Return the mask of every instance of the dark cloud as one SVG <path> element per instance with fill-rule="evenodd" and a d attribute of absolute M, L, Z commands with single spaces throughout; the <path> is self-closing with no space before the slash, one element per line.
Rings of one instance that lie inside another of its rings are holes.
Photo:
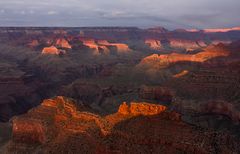
<path fill-rule="evenodd" d="M 240 0 L 195 0 L 197 1 L 189 0 L 140 0 L 136 1 L 132 0 L 123 0 L 119 1 L 113 0 L 43 0 L 39 1 L 27 0 L 0 0 L 0 26 L 137 26 L 141 27 L 160 26 L 164 26 L 168 28 L 195 28 L 218 27 L 231 27 L 240 25 L 240 21 L 239 17 L 240 11 Z"/>

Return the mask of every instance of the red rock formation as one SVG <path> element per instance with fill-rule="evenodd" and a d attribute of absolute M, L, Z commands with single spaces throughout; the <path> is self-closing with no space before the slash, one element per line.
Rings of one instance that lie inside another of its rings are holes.
<path fill-rule="evenodd" d="M 125 28 L 116 27 L 100 28 L 102 27 L 96 28 L 64 28 L 64 31 L 60 28 L 48 29 L 50 28 L 31 28 L 33 27 L 27 28 L 4 27 L 0 29 L 0 31 L 2 40 L 5 41 L 20 45 L 26 44 L 26 39 L 28 42 L 29 37 L 38 38 L 38 40 L 44 40 L 51 39 L 46 46 L 55 45 L 54 39 L 60 36 L 67 38 L 68 42 L 72 38 L 78 39 L 80 34 L 75 32 L 78 31 L 80 32 L 81 37 L 92 38 L 96 38 L 105 40 L 114 41 L 114 40 L 125 41 L 131 40 L 132 41 L 136 40 L 135 38 L 139 39 L 139 40 L 143 41 L 149 38 L 160 40 L 183 40 L 195 42 L 201 41 L 206 42 L 217 40 L 228 40 L 232 41 L 235 40 L 240 39 L 239 34 L 239 27 L 235 28 L 219 29 L 215 29 L 205 30 L 208 32 L 204 32 L 204 30 L 183 30 L 169 31 L 161 27 L 156 28 L 144 29 L 135 28 L 131 27 L 132 28 L 123 27 Z M 41 41 L 41 43 L 46 44 L 48 41 Z M 231 31 L 231 33 L 228 32 Z"/>
<path fill-rule="evenodd" d="M 89 47 L 90 48 L 97 48 L 97 46 L 94 39 L 80 39 L 81 43 L 82 41 L 84 46 L 85 45 Z"/>
<path fill-rule="evenodd" d="M 35 143 L 39 143 L 43 144 L 51 140 L 58 131 L 59 126 L 61 122 L 62 124 L 73 117 L 77 116 L 77 108 L 72 101 L 63 97 L 56 97 L 55 99 L 51 99 L 45 100 L 43 102 L 38 108 L 30 110 L 26 115 L 21 116 L 13 118 L 13 140 L 17 142 L 23 143 L 27 143 L 31 144 Z"/>
<path fill-rule="evenodd" d="M 82 44 L 86 46 L 88 47 L 89 47 L 89 48 L 94 50 L 93 55 L 100 55 L 101 53 L 108 54 L 110 51 L 106 46 L 102 45 L 98 45 L 95 41 L 94 39 L 80 39 L 80 41 L 84 43 Z"/>
<path fill-rule="evenodd" d="M 13 140 L 16 142 L 22 142 L 32 144 L 36 143 L 40 143 L 42 144 L 47 142 L 47 137 L 49 132 L 53 133 L 55 130 L 50 130 L 46 124 L 45 125 L 45 121 L 39 119 L 25 118 L 16 118 L 12 120 L 14 124 L 13 127 Z"/>
<path fill-rule="evenodd" d="M 52 46 L 50 47 L 46 47 L 42 50 L 42 54 L 50 54 L 55 55 L 64 54 L 67 52 L 65 50 L 61 50 L 55 47 L 56 46 Z"/>
<path fill-rule="evenodd" d="M 161 49 L 161 42 L 158 40 L 151 39 L 147 39 L 146 41 L 145 39 L 145 44 L 146 44 L 152 49 L 156 50 Z"/>
<path fill-rule="evenodd" d="M 104 54 L 109 54 L 110 53 L 110 49 L 109 51 L 108 47 L 100 45 L 98 48 L 99 53 Z"/>
<path fill-rule="evenodd" d="M 127 105 L 125 101 L 119 108 L 118 113 L 126 115 L 130 115 L 137 116 L 142 115 L 147 116 L 152 115 L 156 115 L 160 114 L 160 113 L 165 111 L 167 108 L 165 106 L 152 104 L 147 103 L 143 102 L 139 103 L 133 102 L 130 103 L 130 106 Z"/>
<path fill-rule="evenodd" d="M 59 55 L 60 53 L 60 51 L 54 46 L 50 46 L 52 47 L 46 47 L 42 50 L 42 54 L 52 54 Z"/>
<path fill-rule="evenodd" d="M 118 43 L 110 43 L 106 40 L 100 40 L 96 41 L 93 39 L 80 39 L 80 41 L 84 43 L 82 44 L 92 49 L 94 49 L 94 53 L 92 54 L 96 55 L 105 54 L 109 54 L 110 52 L 109 48 L 114 47 L 116 48 L 117 52 L 121 53 L 125 53 L 131 51 L 128 46 L 129 45 Z"/>
<path fill-rule="evenodd" d="M 126 53 L 131 51 L 131 48 L 130 50 L 127 44 L 119 43 L 110 43 L 106 40 L 98 40 L 98 44 L 100 45 L 107 46 L 112 46 L 117 48 L 117 52 L 122 53 Z"/>
<path fill-rule="evenodd" d="M 183 70 L 183 71 L 177 74 L 173 75 L 174 78 L 179 78 L 184 76 L 188 74 L 190 72 L 187 70 Z"/>
<path fill-rule="evenodd" d="M 226 50 L 219 50 L 221 49 L 214 47 L 216 46 L 211 46 L 207 48 L 202 52 L 200 52 L 196 54 L 182 54 L 174 53 L 162 55 L 154 54 L 143 59 L 138 66 L 143 66 L 155 68 L 155 67 L 157 68 L 166 67 L 172 64 L 179 62 L 198 62 L 202 63 L 208 60 L 218 57 L 225 57 L 229 56 L 230 52 Z"/>
<path fill-rule="evenodd" d="M 70 49 L 72 48 L 68 41 L 66 39 L 62 38 L 61 39 L 57 39 L 55 45 L 58 47 Z"/>
<path fill-rule="evenodd" d="M 230 136 L 226 134 L 220 134 L 192 126 L 182 122 L 179 114 L 172 112 L 167 112 L 164 106 L 145 103 L 133 103 L 129 106 L 124 103 L 119 109 L 119 112 L 114 114 L 103 117 L 84 111 L 76 111 L 77 108 L 71 100 L 61 97 L 56 97 L 55 99 L 45 100 L 43 104 L 24 115 L 17 117 L 13 119 L 13 137 L 5 152 L 12 153 L 72 153 L 143 153 L 151 151 L 154 153 L 176 153 L 180 151 L 187 153 L 212 153 L 216 150 L 223 152 L 221 153 L 239 152 L 239 146 L 232 146 L 240 144 Z M 219 144 L 216 146 L 213 142 Z"/>
<path fill-rule="evenodd" d="M 126 102 L 123 102 L 123 104 L 121 104 L 118 110 L 118 113 L 125 115 L 131 114 L 130 113 L 130 109 Z"/>
<path fill-rule="evenodd" d="M 116 46 L 118 52 L 121 53 L 127 53 L 131 51 L 131 50 L 128 46 L 127 44 L 117 43 L 113 43 L 110 45 Z"/>

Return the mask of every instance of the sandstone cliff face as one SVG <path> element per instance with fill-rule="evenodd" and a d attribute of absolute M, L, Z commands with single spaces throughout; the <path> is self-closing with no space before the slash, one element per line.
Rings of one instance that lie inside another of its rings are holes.
<path fill-rule="evenodd" d="M 118 113 L 125 115 L 132 115 L 137 116 L 142 115 L 147 116 L 152 115 L 156 115 L 160 114 L 160 113 L 165 111 L 167 108 L 164 106 L 160 105 L 150 104 L 142 102 L 141 103 L 131 102 L 130 106 L 127 105 L 125 101 L 119 108 Z"/>
<path fill-rule="evenodd" d="M 217 150 L 221 153 L 239 152 L 239 142 L 235 141 L 232 137 L 226 134 L 220 134 L 202 129 L 198 129 L 193 126 L 186 124 L 181 121 L 181 115 L 174 112 L 167 112 L 165 106 L 146 103 L 138 103 L 132 102 L 129 107 L 125 102 L 121 105 L 117 113 L 103 117 L 95 114 L 90 113 L 82 106 L 76 105 L 72 100 L 62 97 L 57 97 L 53 99 L 46 100 L 38 107 L 30 111 L 26 114 L 13 119 L 13 136 L 6 149 L 5 153 L 24 153 L 28 152 L 33 153 L 37 152 L 44 153 L 131 153 L 146 153 L 151 150 L 154 153 L 174 153 L 178 152 L 195 153 L 212 153 Z M 213 141 L 215 144 L 211 145 Z"/>
<path fill-rule="evenodd" d="M 89 48 L 94 50 L 93 55 L 100 55 L 101 53 L 104 54 L 109 54 L 110 51 L 106 46 L 97 44 L 95 40 L 93 39 L 80 39 L 80 41 L 84 43 L 82 44 L 86 46 L 88 47 L 89 47 Z"/>
<path fill-rule="evenodd" d="M 49 47 L 44 47 L 42 50 L 42 54 L 50 54 L 55 55 L 66 54 L 66 50 L 71 49 L 72 47 L 66 39 L 62 38 L 56 39 L 56 41 L 53 40 L 55 39 L 47 38 L 49 39 L 44 40 L 46 39 L 41 40 L 41 45 L 49 45 Z M 39 44 L 40 46 L 40 43 Z"/>
<path fill-rule="evenodd" d="M 38 108 L 30 110 L 26 115 L 19 116 L 12 119 L 13 125 L 13 141 L 22 143 L 35 144 L 43 144 L 53 139 L 58 132 L 60 128 L 60 127 L 64 126 L 65 121 L 66 122 L 77 115 L 77 108 L 72 101 L 66 98 L 62 97 L 56 97 L 55 99 L 51 99 L 45 100 L 43 102 Z"/>
<path fill-rule="evenodd" d="M 111 46 L 116 47 L 117 51 L 117 52 L 122 53 L 126 53 L 131 51 L 128 46 L 127 44 L 117 43 L 111 43 L 106 40 L 98 40 L 98 44 L 106 46 L 110 46 L 111 48 Z"/>
<path fill-rule="evenodd" d="M 42 54 L 46 54 L 59 55 L 61 53 L 59 49 L 58 49 L 54 46 L 50 46 L 52 47 L 47 47 L 43 48 L 42 53 Z"/>
<path fill-rule="evenodd" d="M 214 58 L 221 57 L 226 57 L 230 55 L 230 53 L 228 50 L 220 49 L 214 46 L 210 46 L 203 51 L 195 54 L 182 54 L 174 53 L 162 55 L 154 54 L 143 59 L 138 66 L 138 67 L 142 67 L 161 68 L 168 67 L 169 65 L 174 64 L 178 62 L 195 62 L 202 63 Z"/>
<path fill-rule="evenodd" d="M 84 43 L 82 44 L 94 50 L 93 55 L 99 55 L 103 54 L 107 55 L 110 54 L 110 49 L 114 49 L 114 47 L 117 52 L 118 53 L 127 53 L 131 51 L 128 46 L 127 44 L 117 43 L 110 43 L 106 40 L 102 40 L 90 39 L 81 38 L 80 41 Z"/>
<path fill-rule="evenodd" d="M 61 39 L 57 39 L 55 45 L 58 47 L 70 49 L 72 48 L 68 41 L 66 39 L 62 38 Z"/>
<path fill-rule="evenodd" d="M 152 49 L 156 50 L 161 49 L 162 46 L 160 41 L 158 40 L 151 39 L 147 39 L 146 41 L 145 39 L 145 44 L 147 45 Z"/>

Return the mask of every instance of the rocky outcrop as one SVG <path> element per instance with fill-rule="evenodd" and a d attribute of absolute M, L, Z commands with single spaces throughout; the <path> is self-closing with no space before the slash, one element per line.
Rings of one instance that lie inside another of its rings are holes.
<path fill-rule="evenodd" d="M 59 49 L 54 46 L 50 46 L 52 47 L 47 47 L 43 48 L 42 53 L 42 54 L 46 54 L 47 55 L 48 54 L 53 55 L 57 55 L 64 54 L 67 52 L 64 50 Z"/>
<path fill-rule="evenodd" d="M 26 114 L 13 119 L 13 136 L 6 149 L 5 153 L 24 153 L 28 152 L 33 153 L 114 153 L 144 153 L 151 150 L 154 153 L 175 153 L 180 151 L 187 153 L 212 153 L 217 150 L 222 153 L 239 152 L 239 142 L 227 134 L 222 134 L 203 129 L 198 128 L 187 124 L 181 121 L 181 116 L 174 112 L 168 112 L 164 106 L 145 103 L 133 103 L 129 106 L 124 102 L 120 107 L 118 113 L 105 116 L 100 116 L 89 112 L 82 106 L 77 106 L 72 100 L 62 97 L 57 97 L 54 99 L 45 100 L 40 106 L 33 109 Z M 82 108 L 82 111 L 77 110 Z"/>
<path fill-rule="evenodd" d="M 130 50 L 127 44 L 119 43 L 111 43 L 106 40 L 99 40 L 96 42 L 100 45 L 107 46 L 107 47 L 111 47 L 111 46 L 116 48 L 117 52 L 120 53 L 127 53 L 131 51 L 131 48 Z"/>
<path fill-rule="evenodd" d="M 66 39 L 62 38 L 61 39 L 57 39 L 55 44 L 57 47 L 71 49 L 72 48 L 68 41 Z"/>
<path fill-rule="evenodd" d="M 118 54 L 119 53 L 126 53 L 130 51 L 131 51 L 128 46 L 128 45 L 120 43 L 111 43 L 106 40 L 102 40 L 92 39 L 81 38 L 80 40 L 83 44 L 84 45 L 88 47 L 89 48 L 94 50 L 93 55 L 99 55 L 103 54 L 108 55 L 110 54 L 110 50 L 116 50 Z"/>
<path fill-rule="evenodd" d="M 66 54 L 66 50 L 69 49 L 73 48 L 72 47 L 66 39 L 63 38 L 57 39 L 55 43 L 53 43 L 53 41 L 51 39 L 43 43 L 46 44 L 55 44 L 49 47 L 44 47 L 42 51 L 42 54 L 48 54 L 55 55 Z"/>
<path fill-rule="evenodd" d="M 174 53 L 162 55 L 154 54 L 143 59 L 138 66 L 149 67 L 153 68 L 157 68 L 166 67 L 172 64 L 174 64 L 178 62 L 193 62 L 202 63 L 214 58 L 221 57 L 225 57 L 229 56 L 230 52 L 226 50 L 217 50 L 219 49 L 214 47 L 216 46 L 210 46 L 203 51 L 195 54 L 182 54 Z"/>
<path fill-rule="evenodd" d="M 54 46 L 50 46 L 52 47 L 47 47 L 43 48 L 42 53 L 43 54 L 54 54 L 59 55 L 60 53 L 60 51 Z"/>
<path fill-rule="evenodd" d="M 169 89 L 169 88 L 157 86 L 142 86 L 140 89 L 139 93 L 139 97 L 143 99 L 152 100 L 162 101 L 163 102 L 168 103 L 172 102 L 172 100 L 174 96 L 174 92 Z"/>
<path fill-rule="evenodd" d="M 162 46 L 160 41 L 158 40 L 151 39 L 147 39 L 146 41 L 145 39 L 145 44 L 148 45 L 151 49 L 156 50 L 161 49 Z"/>
<path fill-rule="evenodd" d="M 83 44 L 84 45 L 88 47 L 89 47 L 89 48 L 94 50 L 93 53 L 93 55 L 108 54 L 109 54 L 110 51 L 106 46 L 97 44 L 95 40 L 93 39 L 80 39 L 80 40 Z"/>
<path fill-rule="evenodd" d="M 117 48 L 117 52 L 120 53 L 127 53 L 131 51 L 131 50 L 128 46 L 127 44 L 119 43 L 111 43 L 111 45 L 115 46 Z"/>
<path fill-rule="evenodd" d="M 131 102 L 129 106 L 128 106 L 125 101 L 119 108 L 118 113 L 125 115 L 130 115 L 137 116 L 142 115 L 146 116 L 153 115 L 157 115 L 163 112 L 167 109 L 166 107 L 162 105 L 158 105 L 152 104 L 142 102 L 136 103 L 138 102 Z"/>
<path fill-rule="evenodd" d="M 75 103 L 70 100 L 66 98 L 62 97 L 56 97 L 55 99 L 51 99 L 45 100 L 43 102 L 38 108 L 30 110 L 26 115 L 19 116 L 12 119 L 13 125 L 13 141 L 21 143 L 35 144 L 33 143 L 43 144 L 53 139 L 58 132 L 60 127 L 64 126 L 64 123 L 77 116 L 77 107 Z"/>
<path fill-rule="evenodd" d="M 172 76 L 175 78 L 179 78 L 184 76 L 188 74 L 190 72 L 188 70 L 184 70 L 179 73 Z"/>

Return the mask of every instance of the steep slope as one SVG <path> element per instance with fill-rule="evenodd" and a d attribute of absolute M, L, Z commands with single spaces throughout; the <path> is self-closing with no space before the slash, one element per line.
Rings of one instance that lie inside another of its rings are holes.
<path fill-rule="evenodd" d="M 117 52 L 120 53 L 127 53 L 131 51 L 131 48 L 130 50 L 127 44 L 119 43 L 111 43 L 106 40 L 98 40 L 98 42 L 97 40 L 98 44 L 103 45 L 109 47 L 107 46 L 111 47 L 111 46 L 116 48 Z"/>
<path fill-rule="evenodd" d="M 38 107 L 30 111 L 26 114 L 13 119 L 13 136 L 6 149 L 6 153 L 24 153 L 28 152 L 49 153 L 146 153 L 150 152 L 155 153 L 175 153 L 179 152 L 190 153 L 226 153 L 239 152 L 239 142 L 234 139 L 229 135 L 210 131 L 205 129 L 201 129 L 187 124 L 181 121 L 181 116 L 174 112 L 169 112 L 165 106 L 145 103 L 136 103 L 132 102 L 129 106 L 124 102 L 120 107 L 117 113 L 103 117 L 89 112 L 82 105 L 76 104 L 69 99 L 62 97 L 57 97 L 53 99 L 46 100 Z"/>
<path fill-rule="evenodd" d="M 93 55 L 100 55 L 101 53 L 104 54 L 109 54 L 110 51 L 106 46 L 97 44 L 95 40 L 93 39 L 85 39 L 81 38 L 80 41 L 84 44 L 82 45 L 89 47 L 87 48 L 93 49 Z"/>
<path fill-rule="evenodd" d="M 216 46 L 212 45 L 206 48 L 202 51 L 195 54 L 182 54 L 174 53 L 161 55 L 155 54 L 149 56 L 141 60 L 141 61 L 137 67 L 148 68 L 154 69 L 152 68 L 159 69 L 164 68 L 176 63 L 181 62 L 188 62 L 203 63 L 214 58 L 221 57 L 226 57 L 230 55 L 230 51 L 218 45 Z"/>

